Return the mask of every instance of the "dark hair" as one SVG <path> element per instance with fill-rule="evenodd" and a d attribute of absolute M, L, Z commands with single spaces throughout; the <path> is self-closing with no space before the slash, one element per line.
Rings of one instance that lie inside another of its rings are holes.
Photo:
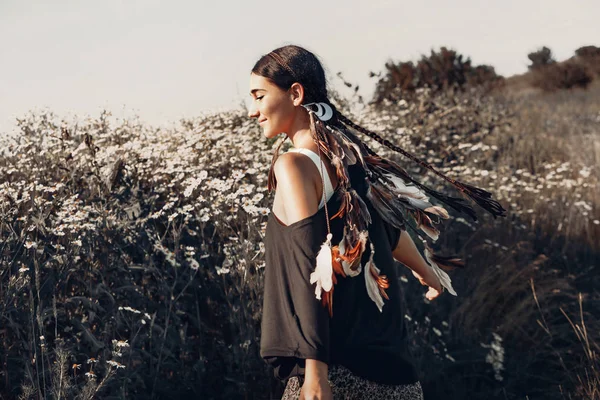
<path fill-rule="evenodd" d="M 328 98 L 327 81 L 324 69 L 320 61 L 315 54 L 299 46 L 293 45 L 288 45 L 278 48 L 260 58 L 253 67 L 251 72 L 266 78 L 283 90 L 288 90 L 294 82 L 298 82 L 304 87 L 305 93 L 304 103 L 321 102 L 325 102 L 329 103 Z M 283 65 L 278 62 L 272 55 L 279 56 L 283 63 Z"/>

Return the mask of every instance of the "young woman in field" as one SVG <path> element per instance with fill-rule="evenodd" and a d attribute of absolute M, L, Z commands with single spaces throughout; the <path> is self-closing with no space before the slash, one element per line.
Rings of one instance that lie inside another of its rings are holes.
<path fill-rule="evenodd" d="M 436 241 L 439 232 L 433 225 L 449 215 L 442 206 L 431 203 L 427 194 L 459 211 L 475 216 L 474 211 L 462 198 L 450 197 L 429 188 L 410 177 L 398 164 L 379 156 L 357 137 L 357 133 L 365 134 L 443 177 L 495 216 L 504 214 L 504 210 L 486 191 L 446 177 L 427 164 L 372 132 L 355 124 L 340 113 L 329 101 L 324 70 L 316 56 L 302 47 L 289 45 L 274 50 L 257 61 L 250 74 L 250 93 L 254 101 L 248 116 L 258 120 L 265 137 L 272 138 L 283 132 L 283 139 L 276 148 L 269 173 L 268 190 L 276 189 L 272 211 L 269 215 L 265 239 L 266 261 L 260 356 L 273 366 L 276 378 L 288 382 L 282 399 L 423 399 L 418 375 L 408 350 L 403 304 L 395 259 L 407 266 L 423 285 L 428 286 L 427 299 L 434 300 L 446 289 L 455 296 L 447 271 L 463 266 L 460 259 L 435 255 L 421 233 Z M 425 261 L 407 232 L 410 228 L 425 244 Z M 291 150 L 279 156 L 280 145 L 289 138 L 293 145 Z M 411 216 L 415 226 L 408 223 L 407 216 Z"/>

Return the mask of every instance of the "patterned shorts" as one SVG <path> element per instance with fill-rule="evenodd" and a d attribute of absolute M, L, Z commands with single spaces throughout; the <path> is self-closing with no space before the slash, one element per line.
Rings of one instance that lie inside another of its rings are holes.
<path fill-rule="evenodd" d="M 376 400 L 382 399 L 413 400 L 423 400 L 423 394 L 420 382 L 402 385 L 390 385 L 382 384 L 370 381 L 355 375 L 348 369 L 340 365 L 329 366 L 328 380 L 331 386 L 334 400 L 343 400 L 365 399 Z M 295 376 L 288 379 L 286 387 L 281 400 L 298 400 L 304 377 Z"/>

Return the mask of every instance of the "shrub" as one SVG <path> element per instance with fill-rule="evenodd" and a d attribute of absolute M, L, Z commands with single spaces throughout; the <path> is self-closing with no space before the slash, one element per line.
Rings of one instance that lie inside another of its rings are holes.
<path fill-rule="evenodd" d="M 502 77 L 497 75 L 493 67 L 484 65 L 473 67 L 469 58 L 442 46 L 439 52 L 432 50 L 430 56 L 422 55 L 416 66 L 412 61 L 395 63 L 390 61 L 385 64 L 386 72 L 385 76 L 378 81 L 372 103 L 379 104 L 385 99 L 393 101 L 402 98 L 410 98 L 414 97 L 415 90 L 419 88 L 431 88 L 433 93 L 454 89 L 461 90 L 468 86 L 477 86 L 481 85 L 494 86 L 502 81 Z M 379 76 L 371 72 L 370 77 Z"/>
<path fill-rule="evenodd" d="M 585 46 L 578 48 L 575 52 L 576 56 L 584 58 L 591 58 L 600 56 L 600 48 L 595 46 Z"/>
<path fill-rule="evenodd" d="M 532 85 L 547 91 L 562 89 L 568 89 L 576 87 L 585 88 L 593 81 L 593 74 L 586 66 L 574 61 L 568 61 L 563 63 L 557 63 L 537 69 L 532 79 Z"/>
<path fill-rule="evenodd" d="M 471 69 L 471 61 L 468 57 L 465 61 L 462 55 L 458 54 L 453 50 L 449 50 L 443 46 L 439 52 L 431 51 L 431 55 L 427 57 L 423 55 L 417 66 L 417 71 L 420 82 L 429 86 L 435 89 L 448 89 L 451 85 L 463 86 L 467 80 L 466 76 Z"/>
<path fill-rule="evenodd" d="M 595 76 L 600 76 L 600 48 L 595 46 L 583 46 L 575 51 L 576 56 L 576 60 L 587 67 Z"/>
<path fill-rule="evenodd" d="M 556 60 L 553 58 L 551 49 L 544 46 L 540 49 L 534 52 L 528 54 L 528 57 L 532 63 L 527 67 L 531 70 L 536 70 L 552 64 L 556 64 Z"/>

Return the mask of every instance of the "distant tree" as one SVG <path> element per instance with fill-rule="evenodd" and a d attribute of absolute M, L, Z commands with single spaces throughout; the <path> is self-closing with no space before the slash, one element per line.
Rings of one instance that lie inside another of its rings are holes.
<path fill-rule="evenodd" d="M 527 67 L 531 70 L 535 70 L 551 64 L 553 64 L 557 61 L 552 57 L 552 50 L 545 46 L 540 49 L 534 52 L 528 54 L 528 57 L 531 62 L 531 64 Z"/>

